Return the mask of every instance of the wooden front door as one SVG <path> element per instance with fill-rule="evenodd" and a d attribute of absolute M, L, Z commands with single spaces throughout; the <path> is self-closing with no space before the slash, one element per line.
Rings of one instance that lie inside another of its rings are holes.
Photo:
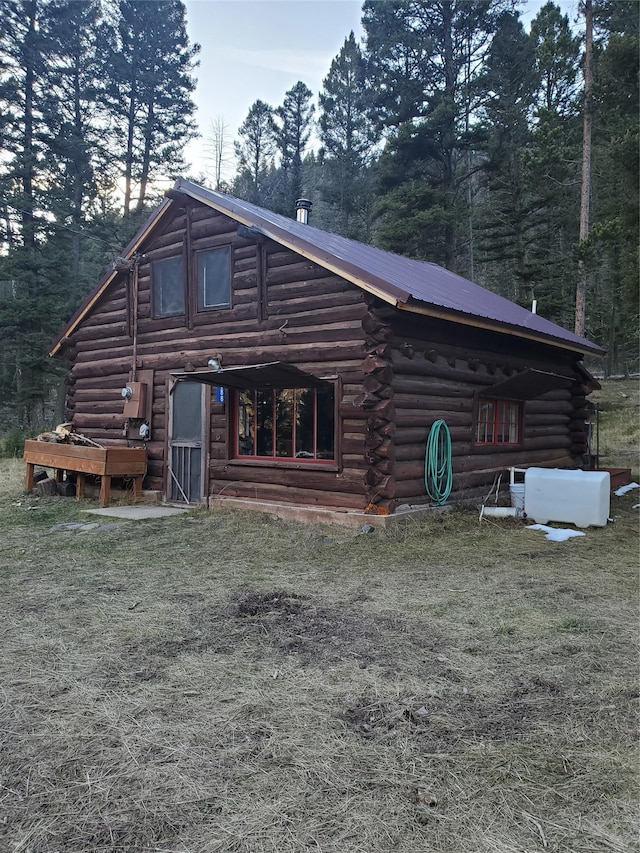
<path fill-rule="evenodd" d="M 205 432 L 205 385 L 196 382 L 178 381 L 174 386 L 170 398 L 170 437 L 168 453 L 169 463 L 167 490 L 168 499 L 174 502 L 197 503 L 205 496 Z"/>

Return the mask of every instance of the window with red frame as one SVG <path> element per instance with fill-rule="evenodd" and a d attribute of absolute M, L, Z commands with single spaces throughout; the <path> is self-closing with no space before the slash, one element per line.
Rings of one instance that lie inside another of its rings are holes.
<path fill-rule="evenodd" d="M 334 390 L 332 386 L 320 389 L 311 388 L 293 389 L 272 389 L 239 391 L 235 393 L 236 415 L 235 457 L 242 458 L 272 459 L 280 461 L 293 460 L 300 462 L 333 462 L 335 458 L 335 419 Z"/>
<path fill-rule="evenodd" d="M 475 443 L 496 445 L 511 444 L 519 444 L 521 440 L 522 412 L 522 403 L 515 401 L 479 398 L 478 403 Z"/>

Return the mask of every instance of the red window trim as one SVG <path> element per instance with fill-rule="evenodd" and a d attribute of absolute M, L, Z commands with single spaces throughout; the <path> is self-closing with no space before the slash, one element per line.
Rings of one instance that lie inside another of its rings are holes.
<path fill-rule="evenodd" d="M 515 447 L 522 445 L 523 427 L 523 414 L 524 410 L 522 401 L 518 400 L 494 398 L 487 396 L 478 396 L 476 403 L 476 414 L 474 428 L 474 445 L 482 447 L 490 446 L 501 447 Z M 500 412 L 506 406 L 515 406 L 517 410 L 517 437 L 515 441 L 498 441 L 499 424 L 508 422 L 500 418 Z M 481 408 L 484 403 L 493 406 L 493 417 L 491 422 L 485 422 L 492 425 L 492 440 L 481 440 L 478 435 L 482 422 L 480 418 Z"/>
<path fill-rule="evenodd" d="M 338 465 L 338 441 L 336 430 L 338 421 L 336 405 L 337 393 L 337 388 L 334 384 L 334 426 L 333 457 L 329 459 L 308 458 L 293 456 L 275 456 L 275 450 L 277 443 L 277 422 L 275 413 L 276 399 L 274 394 L 272 400 L 273 411 L 272 420 L 274 424 L 273 433 L 273 455 L 238 454 L 238 447 L 239 437 L 238 430 L 238 424 L 239 390 L 233 390 L 233 407 L 232 448 L 231 461 L 238 464 L 248 463 L 265 465 L 280 465 L 284 467 L 294 467 L 321 466 L 336 469 Z M 281 389 L 285 390 L 314 390 L 313 445 L 317 452 L 317 388 L 309 389 Z M 292 440 L 292 448 L 296 447 L 296 421 L 293 417 L 291 434 Z M 254 435 L 253 446 L 255 451 L 258 435 Z M 253 389 L 255 393 L 261 389 Z"/>

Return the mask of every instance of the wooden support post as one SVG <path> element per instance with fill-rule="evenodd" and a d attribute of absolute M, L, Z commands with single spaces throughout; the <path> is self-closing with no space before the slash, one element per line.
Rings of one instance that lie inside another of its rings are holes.
<path fill-rule="evenodd" d="M 101 485 L 99 503 L 100 507 L 107 507 L 110 501 L 111 485 L 111 475 L 107 474 L 103 474 L 101 477 Z"/>
<path fill-rule="evenodd" d="M 140 499 L 142 495 L 142 487 L 143 475 L 141 474 L 134 477 L 134 485 L 133 489 L 134 499 Z"/>
<path fill-rule="evenodd" d="M 25 491 L 31 491 L 34 487 L 35 484 L 34 479 L 34 467 L 35 467 L 33 463 L 27 463 L 26 467 L 25 486 Z"/>

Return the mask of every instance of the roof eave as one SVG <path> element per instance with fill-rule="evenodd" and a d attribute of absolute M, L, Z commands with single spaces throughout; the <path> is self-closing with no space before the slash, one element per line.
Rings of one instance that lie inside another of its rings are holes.
<path fill-rule="evenodd" d="M 400 302 L 396 305 L 399 309 L 444 320 L 513 336 L 587 355 L 604 356 L 606 351 L 600 347 L 585 340 L 583 343 L 566 340 L 549 335 L 545 335 L 519 326 L 504 324 L 474 315 L 467 315 L 451 310 L 413 300 L 406 302 Z"/>

